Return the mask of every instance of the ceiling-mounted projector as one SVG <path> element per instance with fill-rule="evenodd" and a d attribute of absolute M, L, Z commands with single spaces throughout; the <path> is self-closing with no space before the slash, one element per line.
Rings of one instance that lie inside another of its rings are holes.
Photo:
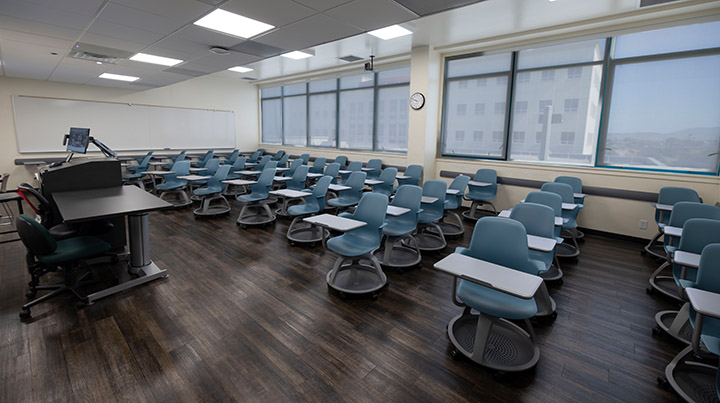
<path fill-rule="evenodd" d="M 209 49 L 210 52 L 217 55 L 226 55 L 230 54 L 230 51 L 228 49 L 221 47 L 214 46 Z"/>

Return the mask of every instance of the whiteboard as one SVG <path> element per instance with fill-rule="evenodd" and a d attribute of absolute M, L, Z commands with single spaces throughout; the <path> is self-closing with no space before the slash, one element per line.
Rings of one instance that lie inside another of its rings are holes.
<path fill-rule="evenodd" d="M 224 111 L 104 102 L 37 97 L 18 95 L 13 95 L 13 104 L 15 127 L 19 153 L 46 152 L 64 152 L 66 147 L 62 145 L 63 136 L 68 133 L 70 127 L 91 128 L 90 134 L 115 151 L 137 151 L 171 149 L 194 149 L 235 148 L 235 117 L 233 111 Z"/>

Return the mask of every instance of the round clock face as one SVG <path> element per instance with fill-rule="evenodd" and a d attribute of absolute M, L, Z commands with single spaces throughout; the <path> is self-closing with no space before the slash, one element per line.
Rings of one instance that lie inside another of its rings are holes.
<path fill-rule="evenodd" d="M 419 92 L 415 92 L 417 93 L 412 94 L 410 98 L 410 105 L 413 109 L 417 110 L 421 109 L 424 105 L 425 101 L 425 98 L 423 94 Z"/>

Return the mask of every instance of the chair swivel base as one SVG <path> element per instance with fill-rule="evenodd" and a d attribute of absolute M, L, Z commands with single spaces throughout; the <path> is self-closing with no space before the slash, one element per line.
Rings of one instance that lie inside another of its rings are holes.
<path fill-rule="evenodd" d="M 74 281 L 70 284 L 66 282 L 45 286 L 37 286 L 33 287 L 33 291 L 52 291 L 22 306 L 19 316 L 22 319 L 27 319 L 31 317 L 31 307 L 66 293 L 70 292 L 78 299 L 77 306 L 82 307 L 93 303 L 88 300 L 88 295 L 79 288 L 110 281 L 117 281 L 117 279 L 103 279 L 83 281 L 91 272 L 87 272 Z"/>
<path fill-rule="evenodd" d="M 465 231 L 464 226 L 460 217 L 457 213 L 453 212 L 448 212 L 448 215 L 450 215 L 454 218 L 455 222 L 447 222 L 443 220 L 438 221 L 437 224 L 441 229 L 444 236 L 448 236 L 453 237 L 460 236 L 464 235 Z"/>
<path fill-rule="evenodd" d="M 444 249 L 447 245 L 446 241 L 441 228 L 435 223 L 431 223 L 427 224 L 420 224 L 413 237 L 417 244 L 418 249 L 421 251 L 438 251 Z M 402 239 L 403 246 L 410 246 L 409 238 Z M 428 231 L 432 228 L 435 231 Z"/>
<path fill-rule="evenodd" d="M 665 370 L 665 376 L 658 377 L 658 384 L 664 387 L 669 386 L 683 399 L 688 402 L 709 403 L 716 403 L 718 400 L 716 389 L 717 363 L 710 364 L 694 360 L 694 354 L 692 346 L 688 346 L 677 355 L 667 366 Z"/>
<path fill-rule="evenodd" d="M 355 295 L 366 294 L 370 294 L 373 298 L 377 298 L 379 291 L 388 284 L 387 277 L 381 268 L 376 258 L 370 254 L 356 257 L 348 257 L 340 256 L 336 262 L 332 270 L 328 272 L 326 279 L 328 286 L 341 293 L 341 298 L 346 294 L 351 294 Z M 371 264 L 363 264 L 361 260 L 370 260 Z M 350 264 L 342 265 L 347 260 L 351 260 Z"/>
<path fill-rule="evenodd" d="M 552 264 L 548 270 L 539 274 L 539 278 L 540 277 L 546 282 L 551 282 L 558 281 L 562 280 L 563 276 L 562 270 L 555 264 Z"/>
<path fill-rule="evenodd" d="M 238 218 L 236 224 L 241 225 L 244 229 L 248 226 L 262 225 L 263 226 L 275 221 L 276 217 L 269 207 L 266 203 L 253 203 L 244 205 Z M 254 209 L 257 211 L 253 214 L 248 214 L 248 210 Z"/>
<path fill-rule="evenodd" d="M 171 204 L 176 208 L 180 208 L 189 206 L 193 203 L 188 196 L 184 189 L 179 189 L 175 190 L 170 190 L 164 191 L 160 194 L 159 198 Z M 167 200 L 163 198 L 167 195 L 174 195 L 176 199 Z"/>
<path fill-rule="evenodd" d="M 301 220 L 304 218 L 309 216 L 307 215 L 303 216 L 298 216 L 294 218 L 288 229 L 287 235 L 286 235 L 292 246 L 296 244 L 310 244 L 313 246 L 319 242 L 322 242 L 323 236 L 327 239 L 330 235 L 330 230 L 306 223 Z"/>
<path fill-rule="evenodd" d="M 539 348 L 534 342 L 534 336 L 517 325 L 506 320 L 483 314 L 471 314 L 467 307 L 462 314 L 452 319 L 448 327 L 448 336 L 455 349 L 451 354 L 455 360 L 461 355 L 480 365 L 495 371 L 506 372 L 515 372 L 524 371 L 532 368 L 537 364 L 540 354 Z M 477 349 L 482 351 L 475 351 L 476 339 L 479 335 L 487 334 L 487 342 L 480 345 Z"/>
<path fill-rule="evenodd" d="M 572 244 L 566 242 L 556 245 L 556 257 L 561 258 L 577 258 L 580 254 L 580 249 L 577 241 L 576 234 L 574 229 L 567 230 L 563 230 L 566 235 L 561 235 L 564 239 L 569 231 L 570 235 L 569 237 L 572 241 Z"/>
<path fill-rule="evenodd" d="M 231 209 L 229 202 L 221 195 L 217 194 L 212 196 L 208 196 L 202 199 L 201 206 L 193 211 L 193 212 L 196 217 L 213 217 L 229 213 Z M 212 203 L 217 200 L 220 203 L 213 205 Z"/>
<path fill-rule="evenodd" d="M 373 254 L 380 263 L 382 267 L 387 268 L 399 269 L 400 273 L 405 268 L 417 266 L 421 263 L 422 256 L 413 237 L 409 235 L 401 237 L 386 237 L 386 241 L 382 247 L 375 250 Z M 399 238 L 407 240 L 406 242 L 415 244 L 415 248 L 403 245 Z"/>
<path fill-rule="evenodd" d="M 660 231 L 645 245 L 641 251 L 641 254 L 646 255 L 646 254 L 659 259 L 665 260 L 666 258 L 665 253 L 662 247 L 662 242 L 660 242 L 660 238 L 663 236 L 663 232 Z"/>
<path fill-rule="evenodd" d="M 495 207 L 491 202 L 487 201 L 483 201 L 473 200 L 470 208 L 462 213 L 463 217 L 471 220 L 476 221 L 485 216 L 489 214 L 496 216 L 497 215 L 497 211 Z M 492 211 L 488 210 L 478 210 L 478 205 L 488 204 L 492 209 Z M 487 214 L 478 214 L 478 212 L 485 213 Z"/>
<path fill-rule="evenodd" d="M 662 334 L 666 334 L 675 340 L 686 345 L 690 345 L 692 339 L 693 329 L 689 319 L 689 304 L 685 303 L 679 311 L 668 310 L 659 312 L 654 316 L 657 324 L 653 329 L 653 334 L 659 335 Z"/>

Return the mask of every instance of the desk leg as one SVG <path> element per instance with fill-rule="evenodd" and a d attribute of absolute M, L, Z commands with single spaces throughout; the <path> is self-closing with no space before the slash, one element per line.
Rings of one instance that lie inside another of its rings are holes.
<path fill-rule="evenodd" d="M 96 300 L 134 287 L 154 280 L 168 276 L 167 270 L 162 270 L 155 265 L 150 258 L 149 232 L 148 229 L 148 213 L 128 215 L 130 254 L 130 258 L 128 270 L 120 273 L 118 285 L 88 295 L 88 304 L 92 304 Z"/>

